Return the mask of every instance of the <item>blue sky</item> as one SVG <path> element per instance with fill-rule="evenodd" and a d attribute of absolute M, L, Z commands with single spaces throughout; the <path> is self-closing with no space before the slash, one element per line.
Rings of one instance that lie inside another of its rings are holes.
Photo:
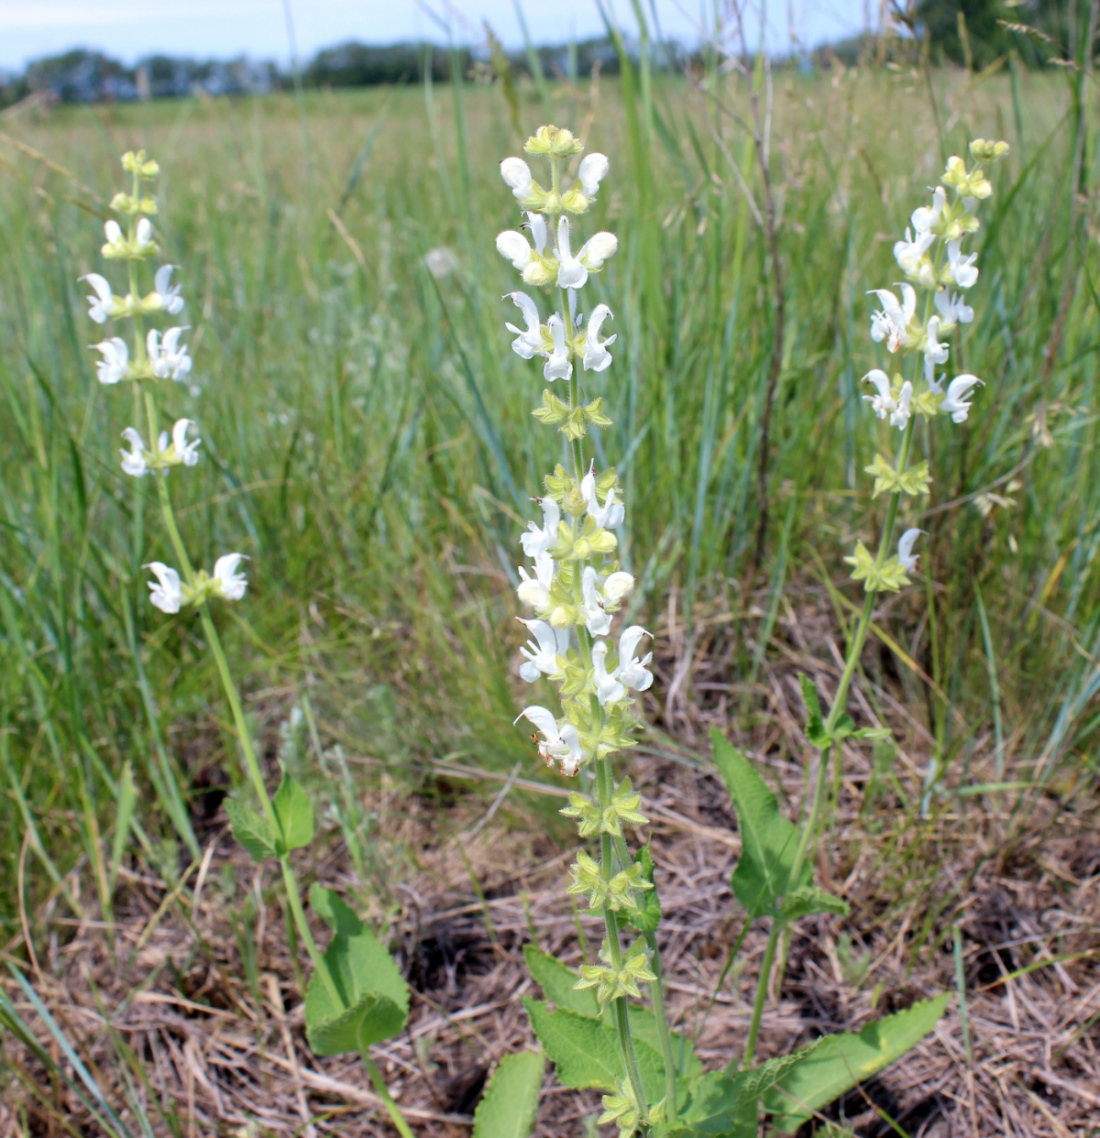
<path fill-rule="evenodd" d="M 100 49 L 130 62 L 149 52 L 225 57 L 241 54 L 286 61 L 290 56 L 285 4 L 290 6 L 300 57 L 307 58 L 319 48 L 352 38 L 375 43 L 424 38 L 440 39 L 441 31 L 426 9 L 448 16 L 459 40 L 477 39 L 486 18 L 505 42 L 518 46 L 523 40 L 512 0 L 323 0 L 0 0 L 0 67 L 17 68 L 34 58 L 80 45 Z M 865 9 L 879 6 L 866 0 L 773 0 L 768 9 L 769 38 L 774 48 L 786 46 L 791 25 L 804 43 L 813 44 L 861 30 Z M 558 42 L 600 33 L 602 27 L 595 0 L 522 0 L 530 33 L 537 42 Z M 665 33 L 686 40 L 697 39 L 700 8 L 712 9 L 710 0 L 653 0 Z M 629 0 L 609 0 L 627 28 L 632 25 Z"/>

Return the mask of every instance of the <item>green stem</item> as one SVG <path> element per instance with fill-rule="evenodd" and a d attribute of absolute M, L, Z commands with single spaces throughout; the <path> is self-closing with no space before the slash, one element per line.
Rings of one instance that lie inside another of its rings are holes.
<path fill-rule="evenodd" d="M 380 1071 L 369 1053 L 369 1049 L 365 1048 L 361 1051 L 361 1057 L 377 1093 L 382 1100 L 396 1129 L 403 1138 L 415 1138 L 413 1133 L 387 1088 Z"/>
<path fill-rule="evenodd" d="M 754 1058 L 769 981 L 779 938 L 784 924 L 775 919 L 769 936 L 758 982 L 749 1034 L 743 1059 L 743 1066 L 748 1067 Z"/>

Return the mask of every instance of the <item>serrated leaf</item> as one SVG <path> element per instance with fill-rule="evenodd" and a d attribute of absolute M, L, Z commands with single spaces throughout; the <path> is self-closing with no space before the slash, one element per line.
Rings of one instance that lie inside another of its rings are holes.
<path fill-rule="evenodd" d="M 612 1093 L 625 1075 L 620 1046 L 616 1033 L 607 1030 L 597 1021 L 563 1010 L 550 1011 L 544 1002 L 523 997 L 523 1003 L 531 1019 L 536 1036 L 556 1068 L 557 1078 L 562 1085 L 574 1089 L 599 1089 Z M 660 1056 L 647 1043 L 639 1039 L 633 1043 L 644 1090 L 649 1102 L 658 1102 L 665 1094 L 664 1068 Z"/>
<path fill-rule="evenodd" d="M 846 916 L 850 908 L 846 902 L 828 893 L 814 883 L 796 890 L 784 897 L 779 919 L 787 922 L 818 913 L 829 913 Z"/>
<path fill-rule="evenodd" d="M 800 674 L 799 678 L 803 697 L 807 713 L 807 721 L 805 731 L 807 739 L 815 748 L 824 749 L 832 739 L 826 732 L 817 693 L 812 681 L 805 674 Z"/>
<path fill-rule="evenodd" d="M 934 999 L 921 1002 L 904 1011 L 865 1026 L 858 1034 L 846 1033 L 825 1037 L 763 1096 L 764 1108 L 774 1116 L 774 1126 L 779 1133 L 793 1133 L 817 1111 L 860 1083 L 881 1071 L 904 1055 L 933 1030 L 950 997 L 946 994 Z"/>
<path fill-rule="evenodd" d="M 308 796 L 302 786 L 285 770 L 282 779 L 273 801 L 274 810 L 282 832 L 282 839 L 287 851 L 306 847 L 312 842 L 314 833 L 314 818 L 312 805 Z"/>
<path fill-rule="evenodd" d="M 528 944 L 523 949 L 526 963 L 532 977 L 542 989 L 547 1001 L 552 1002 L 557 1008 L 568 1010 L 595 1020 L 599 1018 L 600 1011 L 595 991 L 591 989 L 575 990 L 574 986 L 579 978 L 578 974 L 552 956 L 538 950 L 535 946 Z"/>
<path fill-rule="evenodd" d="M 768 914 L 777 916 L 779 899 L 793 890 L 811 884 L 812 868 L 804 863 L 796 883 L 790 880 L 798 844 L 798 831 L 780 812 L 776 797 L 743 754 L 731 745 L 717 729 L 712 734 L 715 762 L 728 788 L 737 814 L 742 840 L 742 852 L 732 878 L 733 891 L 753 919 Z"/>
<path fill-rule="evenodd" d="M 350 908 L 332 891 L 315 884 L 310 891 L 310 904 L 333 930 L 333 936 L 323 958 L 336 992 L 335 1000 L 323 976 L 316 973 L 312 976 L 306 993 L 305 1014 L 308 1040 L 315 1055 L 330 1055 L 363 1050 L 371 1044 L 393 1036 L 402 1030 L 408 1017 L 409 989 L 400 972 L 385 948 Z"/>
<path fill-rule="evenodd" d="M 716 1071 L 687 1083 L 687 1096 L 680 1112 L 683 1126 L 672 1131 L 669 1138 L 705 1138 L 757 1138 L 759 1132 L 756 1099 L 743 1093 L 745 1073 L 733 1075 L 725 1071 Z"/>
<path fill-rule="evenodd" d="M 545 1056 L 540 1052 L 526 1051 L 505 1056 L 494 1072 L 475 1112 L 472 1138 L 528 1138 L 534 1128 L 545 1067 Z"/>
<path fill-rule="evenodd" d="M 234 837 L 255 861 L 260 861 L 277 856 L 277 841 L 274 828 L 268 819 L 253 811 L 236 800 L 230 798 L 225 800 L 225 806 Z"/>
<path fill-rule="evenodd" d="M 656 887 L 638 894 L 639 908 L 626 914 L 630 924 L 643 933 L 653 933 L 658 929 L 661 918 L 661 909 Z M 655 867 L 652 857 L 649 842 L 636 851 L 633 861 L 642 866 L 643 876 L 650 884 L 654 884 L 654 871 Z"/>

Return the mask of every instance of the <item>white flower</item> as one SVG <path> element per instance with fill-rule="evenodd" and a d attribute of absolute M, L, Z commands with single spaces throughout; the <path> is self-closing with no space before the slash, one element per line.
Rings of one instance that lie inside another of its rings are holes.
<path fill-rule="evenodd" d="M 618 335 L 614 334 L 601 342 L 599 338 L 600 330 L 605 319 L 612 316 L 610 309 L 606 304 L 598 304 L 590 315 L 587 326 L 583 359 L 584 370 L 602 372 L 611 364 L 612 358 L 606 347 L 615 342 Z"/>
<path fill-rule="evenodd" d="M 630 574 L 621 570 L 612 573 L 603 584 L 602 590 L 606 604 L 618 605 L 633 589 L 635 582 L 634 577 Z"/>
<path fill-rule="evenodd" d="M 907 573 L 911 572 L 916 568 L 918 556 L 912 553 L 912 547 L 923 531 L 917 528 L 909 528 L 901 536 L 898 543 L 897 560 L 902 569 Z"/>
<path fill-rule="evenodd" d="M 965 256 L 961 255 L 961 239 L 947 243 L 947 248 L 950 272 L 953 279 L 960 289 L 965 289 L 974 285 L 978 279 L 979 271 L 975 266 L 978 254 L 974 253 Z"/>
<path fill-rule="evenodd" d="M 539 754 L 550 767 L 557 761 L 560 765 L 562 774 L 569 776 L 575 775 L 584 756 L 576 728 L 572 724 L 566 723 L 559 728 L 558 722 L 549 710 L 540 706 L 532 706 L 524 709 L 519 718 L 527 718 L 544 737 L 538 746 Z"/>
<path fill-rule="evenodd" d="M 150 330 L 147 337 L 147 350 L 153 374 L 160 379 L 170 378 L 181 382 L 190 373 L 192 365 L 186 345 L 180 346 L 178 342 L 181 334 L 188 329 L 187 326 L 170 328 L 162 336 L 156 329 Z"/>
<path fill-rule="evenodd" d="M 609 161 L 603 153 L 594 152 L 584 157 L 579 165 L 578 176 L 583 194 L 589 198 L 593 198 L 597 195 L 600 183 L 609 171 Z"/>
<path fill-rule="evenodd" d="M 890 290 L 883 289 L 871 291 L 878 299 L 883 311 L 872 314 L 871 338 L 876 342 L 886 341 L 887 350 L 893 353 L 897 351 L 906 339 L 908 326 L 915 313 L 916 305 L 916 294 L 911 285 L 904 283 L 900 285 L 903 301 L 901 305 Z"/>
<path fill-rule="evenodd" d="M 143 566 L 153 571 L 158 583 L 148 582 L 151 603 L 161 611 L 170 614 L 179 613 L 183 598 L 179 572 L 161 562 L 153 562 Z"/>
<path fill-rule="evenodd" d="M 555 314 L 549 318 L 547 325 L 553 344 L 553 349 L 548 353 L 544 352 L 547 358 L 544 368 L 544 378 L 548 381 L 570 378 L 572 373 L 571 353 L 565 338 L 565 323 L 559 315 Z"/>
<path fill-rule="evenodd" d="M 143 438 L 134 427 L 128 427 L 122 433 L 122 437 L 129 443 L 131 449 L 128 453 L 124 448 L 119 451 L 122 457 L 121 467 L 124 473 L 136 477 L 141 477 L 149 472 Z"/>
<path fill-rule="evenodd" d="M 938 333 L 940 326 L 940 316 L 932 316 L 929 320 L 926 333 L 926 342 L 924 348 L 925 365 L 924 372 L 925 378 L 930 385 L 935 385 L 935 370 L 937 365 L 941 365 L 947 362 L 949 351 L 948 347 L 939 343 L 938 338 Z"/>
<path fill-rule="evenodd" d="M 974 310 L 966 304 L 964 298 L 959 294 L 950 292 L 946 288 L 935 293 L 934 300 L 935 306 L 940 314 L 943 326 L 953 325 L 957 323 L 971 323 L 974 318 Z"/>
<path fill-rule="evenodd" d="M 532 187 L 532 175 L 530 169 L 525 161 L 516 157 L 509 157 L 501 162 L 500 169 L 502 178 L 511 189 L 517 200 L 522 201 L 531 195 Z"/>
<path fill-rule="evenodd" d="M 175 266 L 167 264 L 157 270 L 154 280 L 154 292 L 152 298 L 154 307 L 162 309 L 171 315 L 177 314 L 184 308 L 184 300 L 180 294 L 181 286 L 171 286 L 170 279 Z"/>
<path fill-rule="evenodd" d="M 614 234 L 604 231 L 594 234 L 582 247 L 576 256 L 572 255 L 569 235 L 570 225 L 568 217 L 564 215 L 559 218 L 556 251 L 559 263 L 557 283 L 561 287 L 579 289 L 586 283 L 590 272 L 599 270 L 607 259 L 614 254 L 617 248 L 617 239 Z"/>
<path fill-rule="evenodd" d="M 522 232 L 515 230 L 504 231 L 497 236 L 496 245 L 498 252 L 512 261 L 514 267 L 521 271 L 527 266 L 533 253 L 541 255 L 545 252 L 548 236 L 545 218 L 539 213 L 527 212 L 527 227 L 530 232 L 530 239 Z"/>
<path fill-rule="evenodd" d="M 505 324 L 507 329 L 518 337 L 513 341 L 512 348 L 517 354 L 526 359 L 530 359 L 541 350 L 543 340 L 538 311 L 536 304 L 529 296 L 520 292 L 512 292 L 502 299 L 510 299 L 521 311 L 527 326 L 524 331 L 509 323 Z"/>
<path fill-rule="evenodd" d="M 242 554 L 234 552 L 222 556 L 216 561 L 212 577 L 214 594 L 228 600 L 239 600 L 244 596 L 247 586 L 247 578 L 242 574 L 236 572 L 239 562 L 247 558 Z"/>
<path fill-rule="evenodd" d="M 963 374 L 953 379 L 949 386 L 946 395 L 939 408 L 942 412 L 951 414 L 953 422 L 960 423 L 966 421 L 971 404 L 963 400 L 973 387 L 982 383 L 977 377 L 971 374 Z"/>
<path fill-rule="evenodd" d="M 863 396 L 864 400 L 870 402 L 875 413 L 880 419 L 884 419 L 897 409 L 897 404 L 893 398 L 891 381 L 887 374 L 880 369 L 872 369 L 860 382 L 872 382 L 877 390 L 877 394 L 873 396 Z"/>
<path fill-rule="evenodd" d="M 610 632 L 612 616 L 604 610 L 604 599 L 600 594 L 597 572 L 592 566 L 586 566 L 582 575 L 582 598 L 581 613 L 588 631 L 592 636 L 606 636 Z"/>
<path fill-rule="evenodd" d="M 189 419 L 180 419 L 173 425 L 172 438 L 173 457 L 176 463 L 190 467 L 195 466 L 199 459 L 198 446 L 202 443 L 200 438 L 189 442 L 186 437 L 188 429 L 194 425 Z M 161 451 L 166 451 L 167 436 L 162 433 Z"/>
<path fill-rule="evenodd" d="M 517 589 L 517 594 L 521 602 L 528 605 L 541 615 L 550 609 L 550 589 L 553 583 L 554 561 L 550 554 L 544 551 L 536 554 L 533 559 L 535 564 L 535 578 L 530 577 L 523 567 L 519 568 L 521 582 Z"/>
<path fill-rule="evenodd" d="M 118 303 L 112 292 L 109 282 L 101 274 L 91 273 L 79 278 L 83 281 L 87 281 L 97 295 L 87 297 L 90 306 L 89 315 L 92 320 L 99 324 L 105 323 L 114 313 Z"/>
<path fill-rule="evenodd" d="M 121 337 L 114 337 L 92 346 L 103 355 L 103 359 L 96 362 L 97 378 L 101 384 L 112 385 L 117 383 L 128 374 L 128 346 Z"/>
<path fill-rule="evenodd" d="M 617 671 L 609 674 L 606 669 L 607 643 L 602 639 L 596 641 L 592 646 L 593 681 L 597 697 L 601 707 L 605 707 L 609 703 L 615 703 L 623 700 L 627 694 L 625 688 L 618 678 Z"/>
<path fill-rule="evenodd" d="M 639 692 L 647 690 L 653 682 L 653 673 L 646 668 L 652 659 L 652 651 L 639 659 L 636 654 L 638 645 L 642 637 L 650 635 L 643 627 L 635 625 L 627 628 L 621 635 L 619 643 L 619 663 L 616 671 L 618 678 L 626 687 Z"/>
<path fill-rule="evenodd" d="M 911 381 L 905 381 L 902 385 L 898 397 L 896 407 L 890 416 L 890 423 L 900 429 L 904 429 L 911 415 L 910 405 L 913 393 L 913 387 Z"/>
<path fill-rule="evenodd" d="M 543 527 L 539 528 L 534 521 L 528 522 L 528 530 L 519 538 L 526 556 L 535 560 L 540 553 L 546 553 L 558 540 L 558 531 L 560 520 L 560 507 L 553 497 L 549 495 L 540 500 L 544 517 Z"/>
<path fill-rule="evenodd" d="M 566 654 L 569 641 L 569 629 L 555 629 L 543 620 L 524 620 L 520 620 L 535 638 L 519 650 L 525 659 L 525 663 L 520 666 L 520 675 L 528 682 L 534 682 L 541 675 L 552 676 L 558 671 L 557 656 Z"/>
<path fill-rule="evenodd" d="M 946 204 L 946 191 L 941 184 L 933 192 L 933 201 L 931 207 L 918 207 L 911 216 L 912 225 L 919 237 L 923 237 L 942 217 Z"/>
<path fill-rule="evenodd" d="M 614 529 L 622 524 L 625 514 L 625 507 L 615 501 L 615 490 L 613 486 L 608 492 L 604 506 L 599 505 L 594 471 L 590 469 L 581 481 L 580 490 L 587 504 L 587 514 L 593 518 L 598 526 L 604 529 Z"/>
<path fill-rule="evenodd" d="M 907 276 L 920 279 L 923 284 L 928 275 L 925 257 L 935 240 L 935 235 L 930 232 L 918 230 L 915 238 L 907 227 L 904 240 L 900 240 L 894 244 L 895 259 Z"/>

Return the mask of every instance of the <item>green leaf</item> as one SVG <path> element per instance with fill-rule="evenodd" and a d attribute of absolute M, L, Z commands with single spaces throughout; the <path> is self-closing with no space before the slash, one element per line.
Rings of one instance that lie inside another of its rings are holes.
<path fill-rule="evenodd" d="M 803 697 L 807 713 L 807 721 L 805 732 L 808 740 L 815 748 L 824 749 L 831 741 L 831 736 L 826 733 L 822 714 L 816 690 L 811 680 L 803 674 L 799 674 L 799 678 Z"/>
<path fill-rule="evenodd" d="M 658 929 L 661 918 L 661 909 L 656 887 L 646 890 L 638 896 L 639 908 L 626 914 L 631 925 L 644 933 L 653 933 Z M 635 853 L 634 862 L 641 865 L 643 876 L 650 884 L 654 883 L 654 867 L 649 842 Z"/>
<path fill-rule="evenodd" d="M 525 960 L 533 979 L 540 985 L 547 1000 L 560 1009 L 568 1010 L 592 1019 L 598 1019 L 600 1011 L 594 989 L 575 990 L 574 987 L 580 976 L 552 956 L 542 952 L 529 943 L 524 948 Z"/>
<path fill-rule="evenodd" d="M 845 1033 L 825 1037 L 764 1095 L 765 1110 L 775 1115 L 774 1126 L 779 1133 L 793 1133 L 817 1111 L 862 1081 L 881 1071 L 909 1051 L 935 1027 L 950 997 L 946 994 L 934 999 L 917 1003 L 907 1010 L 868 1025 L 857 1034 Z"/>
<path fill-rule="evenodd" d="M 523 996 L 523 1003 L 531 1019 L 536 1036 L 556 1068 L 557 1078 L 561 1084 L 572 1089 L 599 1089 L 612 1093 L 626 1075 L 617 1034 L 605 1029 L 598 1021 L 563 1010 L 550 1011 L 546 1003 Z M 644 1091 L 650 1102 L 658 1102 L 665 1094 L 664 1070 L 660 1055 L 640 1038 L 634 1045 Z"/>
<path fill-rule="evenodd" d="M 255 861 L 261 861 L 277 855 L 277 841 L 274 829 L 269 820 L 253 811 L 236 800 L 231 798 L 224 801 L 234 837 Z"/>
<path fill-rule="evenodd" d="M 715 730 L 712 734 L 715 762 L 729 790 L 737 814 L 742 840 L 742 852 L 732 878 L 733 890 L 752 918 L 768 915 L 778 916 L 778 899 L 795 890 L 811 884 L 812 873 L 810 865 L 804 863 L 797 882 L 790 881 L 798 845 L 797 829 L 780 814 L 776 797 L 743 754 Z"/>
<path fill-rule="evenodd" d="M 784 897 L 779 918 L 786 923 L 802 917 L 819 913 L 831 913 L 839 915 L 848 915 L 849 907 L 846 902 L 828 893 L 815 884 L 800 887 Z"/>
<path fill-rule="evenodd" d="M 401 1031 L 408 1017 L 409 989 L 397 967 L 383 945 L 336 893 L 315 884 L 310 891 L 310 904 L 333 930 L 333 936 L 323 958 L 336 993 L 335 999 L 323 975 L 316 973 L 311 977 L 306 996 L 305 1013 L 308 1039 L 313 1053 L 320 1056 L 362 1051 L 372 1043 L 391 1037 Z"/>
<path fill-rule="evenodd" d="M 683 1126 L 670 1131 L 669 1138 L 702 1138 L 707 1135 L 716 1138 L 757 1138 L 759 1132 L 756 1099 L 744 1094 L 745 1072 L 733 1076 L 727 1071 L 717 1071 L 687 1082 L 687 1097 L 680 1110 Z"/>
<path fill-rule="evenodd" d="M 527 1138 L 534 1130 L 546 1059 L 541 1052 L 526 1051 L 505 1056 L 494 1072 L 475 1112 L 472 1138 Z"/>
<path fill-rule="evenodd" d="M 314 818 L 312 804 L 304 789 L 290 774 L 284 771 L 282 780 L 273 801 L 274 810 L 282 832 L 282 837 L 286 851 L 306 847 L 312 842 L 314 833 Z"/>

